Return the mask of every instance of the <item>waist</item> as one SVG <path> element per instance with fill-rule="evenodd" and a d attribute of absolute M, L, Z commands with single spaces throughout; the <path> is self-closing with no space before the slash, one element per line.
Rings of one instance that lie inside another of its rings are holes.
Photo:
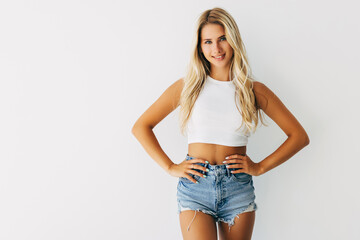
<path fill-rule="evenodd" d="M 228 146 L 215 144 L 203 143 L 192 143 L 188 145 L 188 155 L 206 160 L 212 165 L 223 165 L 223 161 L 224 161 L 226 156 L 237 154 L 241 155 L 245 155 L 246 153 L 246 146 Z"/>

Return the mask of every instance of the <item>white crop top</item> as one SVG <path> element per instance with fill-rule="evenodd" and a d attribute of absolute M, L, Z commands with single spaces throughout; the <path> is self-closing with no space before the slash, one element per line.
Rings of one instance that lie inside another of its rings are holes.
<path fill-rule="evenodd" d="M 203 87 L 195 103 L 189 120 L 187 126 L 187 130 L 188 144 L 196 142 L 207 143 L 230 146 L 246 146 L 248 142 L 248 137 L 250 136 L 250 132 L 245 127 L 245 123 L 237 132 L 236 129 L 240 127 L 242 121 L 242 117 L 239 111 L 236 107 L 235 100 L 235 86 L 232 81 L 220 81 L 207 76 Z"/>

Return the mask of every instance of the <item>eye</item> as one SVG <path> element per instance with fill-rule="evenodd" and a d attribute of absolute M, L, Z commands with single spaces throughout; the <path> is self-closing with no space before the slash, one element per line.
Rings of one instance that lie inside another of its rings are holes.
<path fill-rule="evenodd" d="M 226 37 L 222 37 L 222 38 L 219 39 L 221 40 L 226 40 Z M 206 44 L 208 43 L 206 42 L 212 42 L 208 40 L 208 41 L 203 42 Z"/>

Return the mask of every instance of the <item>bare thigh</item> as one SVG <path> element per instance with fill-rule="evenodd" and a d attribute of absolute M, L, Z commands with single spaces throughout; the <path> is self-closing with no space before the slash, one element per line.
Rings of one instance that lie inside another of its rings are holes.
<path fill-rule="evenodd" d="M 184 240 L 217 240 L 217 231 L 215 219 L 210 215 L 204 213 L 200 211 L 196 211 L 196 216 L 194 210 L 184 210 L 179 214 L 180 222 L 181 229 Z M 188 227 L 191 222 L 191 224 L 188 232 Z M 194 217 L 195 214 L 195 219 Z"/>
<path fill-rule="evenodd" d="M 239 214 L 239 218 L 235 217 L 234 223 L 235 224 L 231 226 L 229 233 L 229 228 L 228 224 L 223 222 L 219 222 L 219 232 L 220 240 L 250 240 L 252 235 L 255 219 L 255 211 L 250 211 L 252 212 L 246 212 Z"/>

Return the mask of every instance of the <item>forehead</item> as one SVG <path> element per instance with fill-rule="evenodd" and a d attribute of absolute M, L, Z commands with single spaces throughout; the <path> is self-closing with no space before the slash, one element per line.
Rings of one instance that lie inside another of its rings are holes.
<path fill-rule="evenodd" d="M 221 36 L 226 34 L 225 33 L 224 29 L 221 25 L 217 24 L 208 24 L 204 25 L 201 31 L 201 39 L 216 39 Z"/>

